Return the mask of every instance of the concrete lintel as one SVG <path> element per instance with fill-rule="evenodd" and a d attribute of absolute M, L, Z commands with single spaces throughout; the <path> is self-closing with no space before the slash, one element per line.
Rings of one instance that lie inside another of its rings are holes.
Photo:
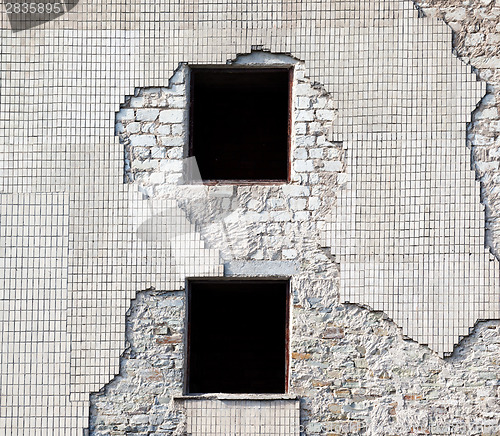
<path fill-rule="evenodd" d="M 255 277 L 287 277 L 298 273 L 300 267 L 298 261 L 232 261 L 224 264 L 224 276 Z"/>

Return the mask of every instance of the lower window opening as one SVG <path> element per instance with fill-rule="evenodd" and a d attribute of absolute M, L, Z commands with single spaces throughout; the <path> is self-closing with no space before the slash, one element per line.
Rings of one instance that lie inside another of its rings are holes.
<path fill-rule="evenodd" d="M 261 280 L 191 281 L 189 285 L 187 380 L 187 393 L 193 394 L 212 393 L 286 393 L 288 381 L 288 306 L 289 302 L 288 281 L 282 280 L 265 281 Z"/>

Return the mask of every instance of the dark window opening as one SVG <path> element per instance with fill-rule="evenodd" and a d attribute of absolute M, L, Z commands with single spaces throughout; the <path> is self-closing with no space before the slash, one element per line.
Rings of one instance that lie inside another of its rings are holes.
<path fill-rule="evenodd" d="M 232 67 L 208 68 L 194 67 L 191 72 L 190 156 L 195 156 L 203 180 L 224 181 L 253 181 L 260 180 L 286 182 L 289 178 L 289 159 L 290 117 L 292 72 L 292 68 L 236 68 Z"/>
<path fill-rule="evenodd" d="M 187 372 L 187 393 L 286 393 L 288 381 L 288 282 L 283 280 L 273 281 L 207 281 L 190 281 L 189 288 Z"/>

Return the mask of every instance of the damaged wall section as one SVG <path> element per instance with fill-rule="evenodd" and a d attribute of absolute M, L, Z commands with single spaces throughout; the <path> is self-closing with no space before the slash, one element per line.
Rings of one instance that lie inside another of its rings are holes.
<path fill-rule="evenodd" d="M 321 227 L 335 202 L 339 187 L 345 184 L 344 151 L 339 143 L 328 141 L 335 116 L 333 96 L 306 77 L 303 64 L 297 63 L 294 105 L 294 140 L 291 152 L 293 184 L 280 186 L 198 186 L 198 197 L 181 184 L 173 190 L 165 183 L 155 183 L 151 176 L 161 171 L 159 167 L 146 171 L 137 181 L 142 190 L 152 197 L 173 196 L 178 199 L 189 220 L 197 225 L 207 245 L 219 250 L 229 265 L 289 261 L 298 266 L 291 280 L 293 306 L 290 345 L 290 394 L 301 397 L 301 424 L 304 434 L 345 433 L 363 433 L 379 436 L 381 427 L 389 434 L 405 434 L 416 431 L 446 434 L 495 434 L 500 406 L 497 400 L 496 364 L 500 346 L 498 322 L 481 323 L 470 338 L 465 339 L 452 357 L 443 360 L 426 347 L 405 339 L 397 326 L 381 313 L 370 312 L 357 306 L 341 304 L 339 289 L 339 266 L 320 242 Z M 131 434 L 168 435 L 185 434 L 187 422 L 183 408 L 173 400 L 183 394 L 185 329 L 176 327 L 185 316 L 185 291 L 147 291 L 139 295 L 126 323 L 131 347 L 122 357 L 120 375 L 99 393 L 92 396 L 92 435 Z M 237 269 L 242 276 L 254 270 L 250 267 Z M 162 299 L 169 308 L 162 312 L 158 308 Z M 169 305 L 177 307 L 180 311 L 172 312 Z M 168 180 L 168 171 L 159 179 Z"/>

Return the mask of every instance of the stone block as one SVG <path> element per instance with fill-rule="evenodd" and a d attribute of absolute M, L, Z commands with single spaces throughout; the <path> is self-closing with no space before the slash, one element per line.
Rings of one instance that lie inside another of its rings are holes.
<path fill-rule="evenodd" d="M 296 121 L 299 122 L 310 122 L 314 121 L 314 111 L 312 110 L 299 110 L 296 116 Z"/>
<path fill-rule="evenodd" d="M 130 137 L 130 142 L 132 146 L 136 146 L 151 147 L 156 145 L 156 137 L 153 135 L 133 135 L 131 136 Z"/>
<path fill-rule="evenodd" d="M 131 152 L 132 156 L 135 158 L 142 160 L 146 159 L 150 157 L 150 152 L 151 148 L 149 147 L 135 146 L 137 147 L 132 147 Z"/>
<path fill-rule="evenodd" d="M 137 122 L 134 122 L 127 124 L 126 128 L 127 132 L 132 134 L 137 133 L 139 132 L 141 128 L 141 124 Z"/>
<path fill-rule="evenodd" d="M 308 200 L 308 204 L 307 208 L 310 210 L 316 210 L 320 207 L 321 203 L 321 199 L 318 197 L 310 197 Z"/>
<path fill-rule="evenodd" d="M 232 261 L 224 264 L 224 275 L 227 276 L 256 277 L 261 276 L 265 277 L 278 276 L 284 277 L 285 276 L 291 276 L 297 273 L 301 266 L 297 262 L 283 261 L 256 261 Z"/>
<path fill-rule="evenodd" d="M 324 134 L 324 128 L 323 123 L 322 123 L 315 121 L 313 122 L 311 122 L 308 124 L 309 132 L 310 135 L 317 135 Z"/>
<path fill-rule="evenodd" d="M 289 202 L 290 208 L 293 211 L 305 210 L 305 209 L 307 205 L 307 199 L 305 198 L 290 198 Z"/>
<path fill-rule="evenodd" d="M 309 83 L 300 83 L 295 86 L 295 92 L 297 96 L 301 96 L 310 97 L 310 96 L 312 92 L 311 87 Z"/>
<path fill-rule="evenodd" d="M 184 111 L 180 109 L 167 109 L 161 111 L 159 121 L 162 123 L 170 124 L 181 123 L 183 122 L 184 118 L 185 111 Z"/>
<path fill-rule="evenodd" d="M 144 97 L 132 97 L 130 101 L 130 107 L 133 108 L 140 108 L 144 107 L 145 103 L 145 101 Z"/>
<path fill-rule="evenodd" d="M 481 33 L 474 33 L 466 36 L 465 41 L 465 45 L 470 46 L 476 46 L 480 44 L 484 41 L 485 37 L 485 35 Z"/>
<path fill-rule="evenodd" d="M 293 169 L 297 172 L 313 172 L 314 170 L 314 164 L 312 160 L 296 160 L 293 164 Z"/>
<path fill-rule="evenodd" d="M 182 172 L 183 168 L 183 164 L 181 160 L 162 160 L 160 164 L 160 171 L 167 172 Z"/>
<path fill-rule="evenodd" d="M 298 97 L 296 100 L 296 108 L 301 109 L 309 109 L 311 106 L 311 99 L 308 97 Z"/>
<path fill-rule="evenodd" d="M 165 158 L 166 156 L 166 149 L 163 147 L 153 147 L 151 150 L 151 158 L 157 159 Z"/>
<path fill-rule="evenodd" d="M 122 122 L 125 121 L 131 121 L 135 119 L 135 113 L 134 109 L 121 109 L 116 115 L 116 121 Z"/>
<path fill-rule="evenodd" d="M 166 136 L 165 137 L 161 137 L 160 140 L 161 144 L 166 147 L 183 147 L 184 143 L 185 143 L 184 138 L 180 137 Z"/>
<path fill-rule="evenodd" d="M 282 188 L 283 193 L 287 196 L 292 197 L 310 196 L 310 188 L 306 186 L 294 185 L 284 185 Z"/>
<path fill-rule="evenodd" d="M 314 136 L 309 135 L 307 136 L 297 136 L 296 141 L 297 148 L 298 147 L 313 147 L 316 143 L 316 137 Z"/>
<path fill-rule="evenodd" d="M 172 126 L 168 125 L 162 125 L 157 128 L 157 133 L 160 135 L 165 135 L 163 136 L 169 135 L 172 133 L 172 129 L 171 131 Z"/>
<path fill-rule="evenodd" d="M 179 136 L 181 136 L 185 134 L 185 128 L 184 123 L 179 123 L 181 124 L 173 124 L 171 127 L 172 131 L 172 135 Z"/>
<path fill-rule="evenodd" d="M 306 149 L 304 148 L 296 148 L 294 151 L 293 155 L 295 159 L 307 159 L 308 155 L 308 153 Z"/>
<path fill-rule="evenodd" d="M 295 131 L 296 135 L 306 135 L 307 133 L 307 123 L 303 122 L 296 122 L 295 125 Z"/>
<path fill-rule="evenodd" d="M 155 121 L 159 114 L 159 109 L 137 109 L 136 114 L 136 119 L 139 121 Z"/>
<path fill-rule="evenodd" d="M 158 161 L 156 160 L 152 160 L 148 159 L 143 161 L 137 160 L 132 161 L 132 168 L 133 170 L 144 171 L 152 171 L 157 169 L 158 167 Z"/>
<path fill-rule="evenodd" d="M 183 157 L 183 149 L 180 147 L 175 147 L 173 148 L 172 148 L 167 151 L 167 157 L 170 159 L 182 159 Z"/>
<path fill-rule="evenodd" d="M 170 108 L 175 109 L 183 109 L 187 107 L 187 101 L 186 97 L 182 96 L 168 96 L 167 99 L 167 103 Z"/>
<path fill-rule="evenodd" d="M 314 159 L 319 159 L 323 158 L 323 148 L 314 148 L 308 150 L 309 152 L 309 156 Z"/>
<path fill-rule="evenodd" d="M 298 211 L 293 214 L 293 220 L 296 221 L 300 222 L 301 221 L 309 221 L 311 217 L 310 212 L 306 211 Z"/>

